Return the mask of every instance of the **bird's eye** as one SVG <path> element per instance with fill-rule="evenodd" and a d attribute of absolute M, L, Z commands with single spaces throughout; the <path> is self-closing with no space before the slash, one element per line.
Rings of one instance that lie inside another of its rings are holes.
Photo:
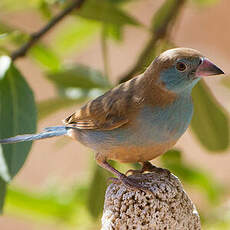
<path fill-rule="evenodd" d="M 176 65 L 176 69 L 181 72 L 184 72 L 187 68 L 186 64 L 185 64 L 182 62 L 177 62 Z"/>

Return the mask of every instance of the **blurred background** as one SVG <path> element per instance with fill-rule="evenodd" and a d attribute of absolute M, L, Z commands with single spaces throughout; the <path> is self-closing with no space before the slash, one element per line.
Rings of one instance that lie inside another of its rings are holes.
<path fill-rule="evenodd" d="M 63 120 L 90 99 L 95 97 L 122 81 L 143 72 L 156 55 L 166 49 L 174 47 L 190 47 L 198 50 L 210 59 L 227 73 L 230 73 L 230 44 L 229 13 L 230 3 L 226 0 L 85 0 L 79 8 L 74 10 L 29 48 L 24 57 L 14 52 L 30 39 L 30 34 L 38 31 L 62 11 L 71 6 L 74 1 L 66 0 L 1 0 L 0 5 L 0 131 L 0 138 L 26 132 L 30 132 L 39 131 L 48 126 L 61 125 Z M 108 173 L 96 166 L 93 152 L 85 147 L 64 137 L 59 137 L 35 142 L 30 151 L 30 143 L 18 144 L 11 148 L 3 146 L 0 150 L 0 205 L 4 214 L 0 217 L 0 229 L 5 230 L 21 229 L 25 230 L 100 229 L 100 221 L 103 205 L 103 200 Z M 191 127 L 178 142 L 175 148 L 152 162 L 155 164 L 169 169 L 180 178 L 187 192 L 197 207 L 205 230 L 230 229 L 230 164 L 229 143 L 230 81 L 227 76 L 205 78 L 194 90 L 193 95 L 195 106 L 195 112 Z M 115 167 L 123 171 L 138 165 L 122 165 L 114 162 Z M 13 60 L 12 65 L 6 56 L 11 56 Z"/>

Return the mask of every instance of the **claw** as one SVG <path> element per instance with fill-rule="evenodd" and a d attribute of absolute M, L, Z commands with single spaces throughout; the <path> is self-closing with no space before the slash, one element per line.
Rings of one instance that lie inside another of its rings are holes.
<path fill-rule="evenodd" d="M 138 170 L 129 169 L 125 174 L 126 176 L 130 173 L 132 174 L 130 175 L 139 174 L 143 173 L 143 170 L 142 169 Z"/>
<path fill-rule="evenodd" d="M 145 162 L 141 163 L 143 164 L 142 168 L 138 170 L 135 170 L 131 169 L 126 172 L 125 175 L 128 175 L 130 172 L 133 176 L 133 174 L 141 174 L 145 172 L 159 172 L 163 170 L 163 169 L 157 167 L 153 165 L 149 162 Z"/>
<path fill-rule="evenodd" d="M 128 177 L 127 176 L 123 174 L 120 178 L 116 178 L 112 177 L 108 178 L 109 181 L 111 181 L 116 184 L 120 184 L 122 183 L 126 188 L 131 189 L 135 191 L 140 191 L 140 190 L 145 192 L 149 192 L 152 193 L 149 189 L 138 182 L 138 180 Z"/>
<path fill-rule="evenodd" d="M 113 177 L 109 177 L 107 180 L 107 183 L 111 183 L 120 184 L 123 182 L 117 178 Z"/>

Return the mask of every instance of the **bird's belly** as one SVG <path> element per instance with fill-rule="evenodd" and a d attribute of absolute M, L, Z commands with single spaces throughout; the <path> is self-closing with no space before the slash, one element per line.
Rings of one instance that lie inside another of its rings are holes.
<path fill-rule="evenodd" d="M 117 160 L 123 162 L 134 162 L 150 160 L 165 152 L 172 147 L 187 128 L 192 116 L 192 108 L 189 106 L 183 106 L 182 110 L 172 107 L 167 108 L 163 110 L 156 108 L 144 108 L 133 121 L 121 127 L 111 130 L 71 130 L 70 136 L 79 141 L 83 144 L 99 152 L 105 156 L 105 158 Z"/>
<path fill-rule="evenodd" d="M 135 125 L 126 126 L 113 130 L 80 130 L 72 129 L 69 135 L 83 144 L 99 152 L 107 153 L 111 156 L 110 158 L 111 160 L 113 154 L 117 155 L 115 158 L 125 153 L 128 154 L 129 152 L 133 155 L 138 155 L 143 154 L 149 155 L 154 154 L 159 155 L 163 150 L 167 151 L 169 146 L 176 142 L 178 138 L 175 138 L 173 133 L 169 133 L 169 131 L 163 127 L 159 127 L 158 125 L 150 126 L 150 123 L 146 128 L 144 124 L 139 126 L 135 124 Z M 115 152 L 121 152 L 116 154 Z"/>
<path fill-rule="evenodd" d="M 162 154 L 174 146 L 177 140 L 171 140 L 162 142 L 158 142 L 151 140 L 144 139 L 142 136 L 143 134 L 141 130 L 132 133 L 129 131 L 122 131 L 118 133 L 109 131 L 100 132 L 98 131 L 80 131 L 72 130 L 71 137 L 78 140 L 83 144 L 93 149 L 101 154 L 106 159 L 116 160 L 117 161 L 127 163 L 142 162 L 151 160 Z"/>
<path fill-rule="evenodd" d="M 176 141 L 170 141 L 172 142 L 167 142 L 159 144 L 155 144 L 151 146 L 124 146 L 114 147 L 110 149 L 110 151 L 101 152 L 101 154 L 103 154 L 106 159 L 110 159 L 118 161 L 124 163 L 129 163 L 142 162 L 149 161 L 155 158 L 164 153 L 168 150 L 173 146 L 175 145 Z"/>

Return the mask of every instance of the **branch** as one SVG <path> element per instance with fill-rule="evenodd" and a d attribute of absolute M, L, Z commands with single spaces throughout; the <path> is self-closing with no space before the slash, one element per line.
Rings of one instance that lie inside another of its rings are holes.
<path fill-rule="evenodd" d="M 144 66 L 145 66 L 147 61 L 153 57 L 153 54 L 156 49 L 157 46 L 159 41 L 164 39 L 168 37 L 177 18 L 182 8 L 186 1 L 187 0 L 166 0 L 165 2 L 155 15 L 154 19 L 153 20 L 153 31 L 152 35 L 150 39 L 145 46 L 134 65 L 127 73 L 120 77 L 119 83 L 125 82 L 126 81 L 130 79 Z"/>
<path fill-rule="evenodd" d="M 40 39 L 57 24 L 66 16 L 76 9 L 80 9 L 85 0 L 74 0 L 72 4 L 68 7 L 62 11 L 52 19 L 40 30 L 39 31 L 32 34 L 31 35 L 28 41 L 17 50 L 12 53 L 11 56 L 12 60 L 14 61 L 19 58 L 24 57 L 32 46 Z"/>
<path fill-rule="evenodd" d="M 144 174 L 140 174 L 132 175 L 131 177 L 148 188 L 151 192 L 148 193 L 140 191 L 136 191 L 128 189 L 122 184 L 111 184 L 107 189 L 105 197 L 104 209 L 102 219 L 102 226 L 101 230 L 120 229 L 166 229 L 189 230 L 201 230 L 201 225 L 199 215 L 194 205 L 184 190 L 179 179 L 167 170 L 158 168 L 155 172 Z"/>

